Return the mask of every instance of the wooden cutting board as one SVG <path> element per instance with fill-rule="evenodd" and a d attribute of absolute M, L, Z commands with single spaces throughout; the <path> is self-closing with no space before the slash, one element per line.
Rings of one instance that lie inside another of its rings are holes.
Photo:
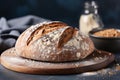
<path fill-rule="evenodd" d="M 1 54 L 1 63 L 5 68 L 15 71 L 24 73 L 33 74 L 72 74 L 85 72 L 90 71 L 97 70 L 105 67 L 114 60 L 114 55 L 111 53 L 103 51 L 96 50 L 89 56 L 83 60 L 70 62 L 56 63 L 47 62 L 37 61 L 29 59 L 27 59 L 17 56 L 16 53 L 15 48 L 12 48 L 7 50 Z"/>

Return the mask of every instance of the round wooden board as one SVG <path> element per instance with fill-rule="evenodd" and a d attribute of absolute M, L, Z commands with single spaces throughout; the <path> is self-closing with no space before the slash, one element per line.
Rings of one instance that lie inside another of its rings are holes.
<path fill-rule="evenodd" d="M 27 59 L 17 56 L 16 53 L 15 48 L 12 48 L 7 50 L 1 54 L 1 63 L 5 68 L 15 71 L 24 73 L 33 74 L 72 74 L 85 72 L 90 71 L 97 70 L 105 67 L 114 60 L 114 55 L 108 52 L 102 51 L 97 50 L 95 51 L 89 56 L 83 60 L 71 62 L 55 63 L 47 62 L 37 61 L 29 59 Z"/>

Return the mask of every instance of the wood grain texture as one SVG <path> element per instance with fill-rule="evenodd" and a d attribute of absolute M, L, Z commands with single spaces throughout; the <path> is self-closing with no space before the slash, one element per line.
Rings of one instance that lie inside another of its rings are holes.
<path fill-rule="evenodd" d="M 97 70 L 105 67 L 114 60 L 114 55 L 108 52 L 102 51 L 97 51 L 99 50 L 94 51 L 91 55 L 84 59 L 80 61 L 67 62 L 61 63 L 56 63 L 37 61 L 32 60 L 23 58 L 16 55 L 16 53 L 15 48 L 12 48 L 7 50 L 1 54 L 1 63 L 5 68 L 15 71 L 24 73 L 33 74 L 72 74 L 85 72 L 90 71 Z"/>

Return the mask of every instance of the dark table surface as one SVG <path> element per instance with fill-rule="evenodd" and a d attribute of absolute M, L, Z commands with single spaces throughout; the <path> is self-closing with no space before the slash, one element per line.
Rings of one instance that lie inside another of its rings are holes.
<path fill-rule="evenodd" d="M 4 68 L 1 64 L 0 67 L 0 80 L 120 80 L 120 65 L 119 67 L 120 61 L 120 54 L 115 54 L 116 58 L 115 56 L 115 61 L 112 63 L 107 67 L 101 70 L 91 72 L 87 72 L 79 74 L 69 75 L 37 75 L 25 74 L 12 71 L 9 70 Z"/>

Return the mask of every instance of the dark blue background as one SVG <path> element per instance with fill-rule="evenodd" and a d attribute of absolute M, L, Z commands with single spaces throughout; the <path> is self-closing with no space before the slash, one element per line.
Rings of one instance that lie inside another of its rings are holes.
<path fill-rule="evenodd" d="M 49 19 L 54 20 L 60 20 L 65 22 L 69 24 L 77 27 L 78 26 L 79 16 L 82 14 L 83 10 L 84 2 L 89 0 L 0 0 L 0 17 L 6 17 L 7 19 L 16 18 L 14 17 L 19 17 L 31 14 L 34 15 Z M 99 14 L 101 17 L 105 25 L 105 27 L 119 27 L 120 23 L 120 0 L 96 0 L 99 6 Z M 115 26 L 108 26 L 110 25 L 117 25 Z"/>

